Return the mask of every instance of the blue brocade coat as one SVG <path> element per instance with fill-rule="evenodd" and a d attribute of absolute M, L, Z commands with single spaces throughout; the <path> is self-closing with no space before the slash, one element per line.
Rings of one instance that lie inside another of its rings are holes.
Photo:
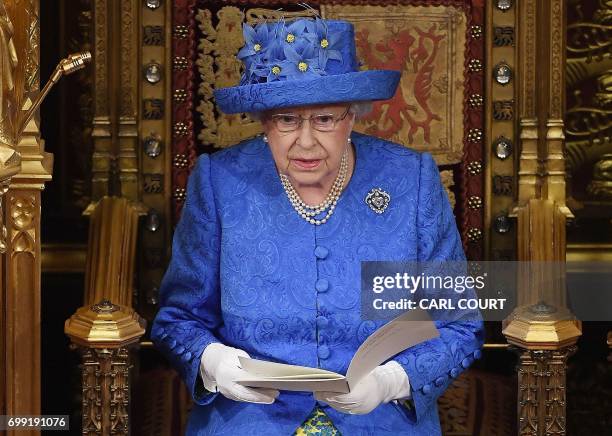
<path fill-rule="evenodd" d="M 272 406 L 231 401 L 217 393 L 206 393 L 199 375 L 200 357 L 205 347 L 214 341 L 245 350 L 251 357 L 305 366 L 318 367 L 344 374 L 357 348 L 381 323 L 360 319 L 360 262 L 368 260 L 409 261 L 464 260 L 464 254 L 454 218 L 433 157 L 377 138 L 354 133 L 352 137 L 356 152 L 356 167 L 328 223 L 315 227 L 297 215 L 284 192 L 269 148 L 259 137 L 214 154 L 200 156 L 189 180 L 186 204 L 174 235 L 172 259 L 161 286 L 160 310 L 151 329 L 154 342 L 180 372 L 196 403 L 191 413 L 187 435 L 291 435 L 315 407 L 316 401 L 311 393 L 282 391 Z M 393 358 L 403 366 L 409 378 L 414 406 L 411 410 L 394 402 L 381 405 L 365 416 L 339 413 L 322 402 L 320 406 L 343 435 L 429 435 L 441 434 L 436 401 L 456 376 L 481 354 L 482 322 L 436 322 L 441 336 L 411 348 Z M 374 186 L 383 189 L 392 197 L 386 212 L 377 215 L 363 200 Z"/>

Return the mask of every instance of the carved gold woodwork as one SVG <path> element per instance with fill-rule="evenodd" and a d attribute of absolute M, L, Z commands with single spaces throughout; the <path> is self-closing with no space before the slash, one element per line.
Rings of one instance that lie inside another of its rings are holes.
<path fill-rule="evenodd" d="M 598 205 L 609 204 L 612 199 L 612 191 L 606 181 L 606 176 L 601 173 L 603 167 L 609 166 L 609 159 L 604 155 L 612 153 L 612 84 L 612 58 L 610 54 L 612 27 L 609 17 L 612 12 L 611 2 L 598 1 L 591 17 L 586 19 L 579 3 L 570 4 L 570 9 L 577 18 L 568 26 L 567 49 L 567 92 L 574 97 L 569 103 L 565 116 L 567 140 L 566 146 L 567 156 L 567 170 L 570 177 L 574 174 L 582 178 L 583 169 L 594 164 L 594 171 L 590 183 L 578 183 L 587 186 L 586 191 L 573 192 L 581 197 L 580 201 L 572 198 L 576 208 L 582 208 L 583 201 L 594 202 Z"/>
<path fill-rule="evenodd" d="M 84 213 L 90 216 L 89 237 L 86 268 L 84 305 L 90 305 L 104 298 L 123 306 L 132 307 L 133 285 L 139 217 L 146 213 L 141 205 L 132 203 L 125 198 L 113 197 L 104 197 L 96 204 L 91 206 Z"/>
<path fill-rule="evenodd" d="M 20 106 L 16 89 L 16 72 L 18 64 L 17 52 L 13 38 L 14 30 L 13 24 L 1 1 L 0 4 L 0 117 L 0 179 L 7 179 L 19 171 L 20 156 L 15 149 L 16 128 L 15 124 Z"/>
<path fill-rule="evenodd" d="M 14 38 L 18 58 L 25 60 L 18 63 L 16 71 L 15 89 L 18 94 L 17 98 L 19 102 L 20 112 L 17 116 L 19 120 L 14 123 L 16 129 L 28 109 L 33 105 L 39 94 L 39 60 L 40 56 L 39 35 L 39 0 L 4 0 L 7 11 L 12 18 L 15 31 Z M 51 179 L 53 160 L 52 155 L 45 152 L 40 135 L 39 121 L 36 116 L 24 126 L 20 126 L 24 131 L 18 139 L 17 150 L 21 155 L 21 163 L 22 169 L 19 177 L 24 183 L 14 180 L 12 186 L 29 186 L 43 189 L 45 182 Z"/>
<path fill-rule="evenodd" d="M 12 309 L 5 311 L 4 348 L 3 353 L 6 357 L 6 365 L 3 377 L 6 382 L 4 389 L 6 397 L 5 414 L 40 414 L 40 304 L 40 191 L 36 189 L 10 189 L 5 196 L 6 202 L 7 252 L 3 260 L 4 268 L 2 306 Z M 28 365 L 19 364 L 28 361 Z"/>
<path fill-rule="evenodd" d="M 127 348 L 118 349 L 87 349 L 81 350 L 82 362 L 82 435 L 129 435 L 129 372 L 131 365 Z M 112 392 L 112 398 L 108 394 Z"/>
<path fill-rule="evenodd" d="M 581 333 L 581 324 L 567 309 L 551 306 L 543 302 L 534 305 L 519 307 L 504 323 L 504 334 L 515 351 L 519 354 L 518 371 L 518 435 L 566 435 L 566 372 L 567 360 L 576 350 L 576 342 Z"/>
<path fill-rule="evenodd" d="M 65 332 L 76 345 L 92 348 L 120 348 L 128 345 L 138 340 L 144 334 L 145 322 L 131 307 L 117 305 L 104 298 L 97 303 L 82 307 L 65 322 Z"/>
<path fill-rule="evenodd" d="M 133 200 L 138 199 L 138 130 L 137 121 L 138 107 L 138 67 L 136 54 L 138 49 L 138 10 L 141 5 L 130 0 L 122 0 L 115 2 L 104 0 L 95 0 L 93 4 L 94 20 L 94 57 L 95 61 L 94 76 L 94 118 L 92 135 L 94 144 L 93 163 L 92 197 L 94 201 L 108 194 L 122 195 Z M 112 188 L 117 192 L 109 192 Z"/>
<path fill-rule="evenodd" d="M 85 304 L 65 324 L 65 332 L 82 356 L 83 434 L 129 435 L 129 403 L 131 355 L 129 346 L 136 343 L 145 332 L 145 321 L 131 308 L 132 302 L 138 223 L 139 218 L 144 212 L 142 206 L 125 198 L 113 197 L 104 197 L 91 206 L 84 213 L 90 216 L 90 226 L 85 281 Z"/>
<path fill-rule="evenodd" d="M 587 188 L 587 192 L 595 198 L 598 198 L 606 200 L 612 200 L 612 153 L 607 153 L 602 155 L 600 160 L 594 165 L 592 181 Z"/>
<path fill-rule="evenodd" d="M 4 364 L 0 365 L 2 390 L 0 404 L 2 415 L 40 415 L 40 207 L 40 192 L 51 177 L 52 156 L 44 152 L 37 116 L 27 123 L 21 136 L 19 131 L 26 112 L 33 104 L 38 94 L 39 80 L 39 37 L 38 0 L 0 0 L 0 70 L 2 86 L 0 101 L 2 121 L 0 147 L 0 182 L 4 203 L 0 218 L 7 228 L 0 227 L 5 252 L 1 277 L 0 320 L 3 326 L 1 344 Z"/>
<path fill-rule="evenodd" d="M 508 337 L 511 344 L 529 350 L 556 350 L 574 345 L 581 333 L 581 323 L 565 308 L 551 306 L 543 302 L 528 306 L 524 305 L 513 313 L 504 323 L 504 334 Z"/>
<path fill-rule="evenodd" d="M 569 347 L 562 350 L 525 350 L 519 349 L 518 382 L 519 420 L 518 435 L 561 435 L 566 434 L 566 391 L 565 387 L 567 359 L 575 352 L 576 347 Z"/>
<path fill-rule="evenodd" d="M 535 266 L 535 270 L 519 276 L 518 298 L 519 306 L 503 323 L 503 332 L 510 344 L 514 345 L 520 354 L 518 389 L 519 435 L 566 435 L 565 414 L 565 382 L 567 357 L 575 351 L 575 344 L 581 333 L 581 324 L 566 308 L 566 286 L 564 273 L 557 275 L 549 268 L 537 268 L 538 261 L 565 264 L 566 238 L 566 219 L 573 217 L 565 203 L 565 173 L 563 120 L 565 91 L 565 68 L 564 35 L 565 5 L 563 0 L 548 0 L 541 2 L 526 0 L 519 3 L 519 22 L 522 28 L 518 31 L 521 54 L 516 67 L 520 76 L 519 104 L 518 109 L 521 152 L 519 164 L 518 197 L 513 213 L 517 220 L 518 260 Z"/>
<path fill-rule="evenodd" d="M 103 298 L 99 303 L 80 308 L 65 324 L 65 332 L 72 340 L 73 348 L 78 349 L 82 359 L 82 435 L 129 435 L 130 379 L 131 357 L 130 345 L 136 344 L 145 331 L 145 322 L 129 307 L 116 305 Z"/>
<path fill-rule="evenodd" d="M 6 252 L 3 271 L 6 275 L 2 281 L 2 307 L 10 308 L 6 313 L 6 336 L 2 342 L 7 362 L 2 374 L 7 402 L 2 408 L 4 413 L 11 415 L 24 414 L 37 415 L 40 409 L 40 297 L 41 252 L 40 229 L 40 191 L 44 186 L 44 182 L 50 179 L 51 157 L 43 151 L 38 128 L 38 121 L 35 117 L 37 109 L 51 87 L 61 76 L 83 66 L 85 60 L 78 56 L 61 62 L 43 91 L 38 96 L 33 89 L 27 89 L 21 94 L 26 96 L 26 104 L 10 115 L 12 123 L 4 124 L 12 129 L 9 136 L 17 141 L 15 156 L 23 156 L 22 166 L 17 158 L 15 167 L 21 171 L 1 181 L 2 191 L 7 201 L 6 211 L 1 211 L 5 216 L 6 228 L 0 226 L 2 247 Z M 37 9 L 32 9 L 27 24 L 33 26 L 31 45 L 37 44 L 38 21 Z M 38 68 L 26 65 L 25 74 L 37 74 Z M 21 85 L 39 82 L 35 80 L 18 81 Z M 29 11 L 21 6 L 14 9 L 22 13 Z M 2 99 L 9 90 L 3 89 Z M 30 48 L 20 53 L 30 53 Z M 28 4 L 37 8 L 39 4 Z M 20 366 L 19 362 L 30 362 Z"/>
<path fill-rule="evenodd" d="M 6 249 L 6 230 L 3 219 L 2 206 L 3 197 L 9 187 L 11 177 L 19 171 L 20 167 L 21 157 L 16 148 L 16 129 L 15 125 L 18 121 L 20 103 L 19 96 L 16 90 L 16 75 L 18 64 L 18 57 L 13 38 L 14 32 L 14 27 L 2 1 L 0 1 L 0 185 L 0 253 L 4 253 Z"/>
<path fill-rule="evenodd" d="M 86 58 L 78 56 L 68 58 L 61 62 L 43 91 L 39 93 L 39 5 L 37 0 L 11 0 L 4 3 L 0 1 L 0 10 L 2 70 L 2 93 L 1 97 L 2 117 L 2 149 L 0 156 L 10 156 L 1 162 L 0 174 L 2 194 L 6 194 L 6 209 L 0 211 L 7 228 L 1 227 L 2 244 L 7 251 L 3 261 L 2 294 L 2 308 L 9 308 L 3 321 L 5 327 L 2 351 L 7 363 L 2 369 L 3 395 L 2 412 L 9 415 L 24 414 L 40 414 L 40 276 L 41 264 L 40 217 L 41 209 L 40 192 L 51 177 L 52 156 L 44 151 L 40 135 L 37 111 L 46 94 L 61 76 L 83 66 Z M 20 366 L 19 362 L 29 362 Z"/>

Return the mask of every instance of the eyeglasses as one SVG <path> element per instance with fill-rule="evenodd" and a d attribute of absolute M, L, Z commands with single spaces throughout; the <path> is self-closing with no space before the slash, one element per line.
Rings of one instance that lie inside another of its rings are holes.
<path fill-rule="evenodd" d="M 287 114 L 275 114 L 270 117 L 271 120 L 278 131 L 283 133 L 295 131 L 300 128 L 305 120 L 308 120 L 313 128 L 318 131 L 325 132 L 333 131 L 335 129 L 338 122 L 345 119 L 350 110 L 350 105 L 341 116 L 336 116 L 333 114 L 314 114 L 309 117 L 303 117 L 299 115 L 289 113 Z"/>

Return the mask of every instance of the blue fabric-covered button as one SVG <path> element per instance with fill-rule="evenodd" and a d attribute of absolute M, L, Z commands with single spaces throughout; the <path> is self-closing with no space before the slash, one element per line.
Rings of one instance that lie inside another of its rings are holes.
<path fill-rule="evenodd" d="M 324 316 L 317 316 L 316 321 L 318 329 L 319 328 L 325 328 L 329 323 L 329 319 Z"/>
<path fill-rule="evenodd" d="M 482 355 L 482 354 L 481 350 L 477 350 L 473 352 L 473 357 L 476 359 L 480 359 Z"/>
<path fill-rule="evenodd" d="M 325 247 L 321 246 L 317 246 L 314 251 L 315 256 L 320 259 L 325 259 L 327 256 L 329 252 L 329 250 Z"/>
<path fill-rule="evenodd" d="M 321 278 L 323 279 L 318 279 L 315 286 L 317 291 L 322 293 L 327 291 L 329 287 L 329 283 L 327 279 Z"/>
<path fill-rule="evenodd" d="M 450 374 L 452 378 L 456 378 L 459 374 L 460 370 L 456 368 L 452 368 L 450 372 Z"/>
<path fill-rule="evenodd" d="M 436 386 L 440 386 L 445 383 L 446 378 L 441 376 L 436 379 L 434 383 L 435 383 Z"/>
<path fill-rule="evenodd" d="M 185 347 L 180 345 L 178 346 L 173 350 L 178 354 L 179 354 L 183 353 L 185 351 Z"/>
<path fill-rule="evenodd" d="M 191 360 L 192 355 L 191 352 L 187 352 L 185 353 L 184 353 L 182 357 L 183 357 L 183 360 L 187 361 Z"/>
<path fill-rule="evenodd" d="M 176 340 L 172 339 L 168 342 L 168 345 L 170 349 L 174 349 L 177 343 Z"/>
<path fill-rule="evenodd" d="M 470 364 L 471 363 L 469 358 L 464 358 L 461 363 L 462 367 L 464 368 L 468 368 Z"/>
<path fill-rule="evenodd" d="M 431 393 L 431 389 L 432 389 L 430 384 L 424 384 L 422 388 L 422 392 L 427 395 L 427 394 Z"/>
<path fill-rule="evenodd" d="M 325 345 L 321 345 L 318 349 L 318 357 L 322 359 L 326 359 L 329 357 L 330 353 L 329 347 Z"/>

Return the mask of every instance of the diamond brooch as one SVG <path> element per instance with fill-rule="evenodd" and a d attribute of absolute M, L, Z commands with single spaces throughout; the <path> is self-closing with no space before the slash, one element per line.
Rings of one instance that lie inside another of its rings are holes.
<path fill-rule="evenodd" d="M 390 195 L 382 189 L 378 188 L 374 188 L 366 195 L 365 201 L 372 210 L 377 214 L 381 214 L 385 211 L 388 206 L 390 202 Z"/>

